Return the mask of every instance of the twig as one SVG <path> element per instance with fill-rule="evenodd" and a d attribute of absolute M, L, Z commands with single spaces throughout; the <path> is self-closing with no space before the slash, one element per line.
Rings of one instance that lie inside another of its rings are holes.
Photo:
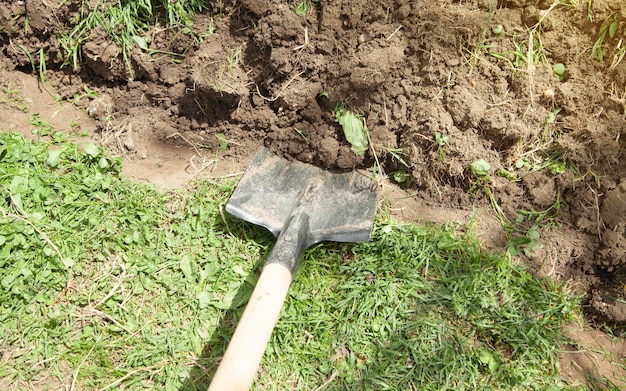
<path fill-rule="evenodd" d="M 181 134 L 178 132 L 176 132 L 165 137 L 168 139 L 177 136 L 181 137 L 181 138 L 191 146 L 192 146 L 196 153 L 200 156 L 202 156 L 202 155 L 194 144 L 192 143 Z"/>
<path fill-rule="evenodd" d="M 118 379 L 114 382 L 110 384 L 105 387 L 98 390 L 99 391 L 104 391 L 113 388 L 131 376 L 139 372 L 151 370 L 151 369 L 156 368 L 162 367 L 170 363 L 172 361 L 168 360 L 166 361 L 161 363 L 146 367 L 133 370 L 129 372 L 125 375 Z"/>
<path fill-rule="evenodd" d="M 535 68 L 534 63 L 533 55 L 534 47 L 534 40 L 533 36 L 535 31 L 531 29 L 529 32 L 529 36 L 528 51 L 527 55 L 529 88 L 530 101 L 531 105 L 534 105 L 533 86 L 533 81 L 534 83 L 533 77 Z"/>
<path fill-rule="evenodd" d="M 211 177 L 214 179 L 226 179 L 239 176 L 243 174 L 244 172 L 242 171 L 240 172 L 233 173 L 231 174 L 227 174 L 215 177 Z"/>
<path fill-rule="evenodd" d="M 373 147 L 369 133 L 369 132 L 366 131 L 367 138 L 368 140 L 368 144 L 376 162 L 376 166 L 378 167 L 378 171 L 381 177 L 377 179 L 378 184 L 381 188 L 383 184 L 383 180 L 386 174 L 385 174 L 377 156 L 374 146 Z"/>
<path fill-rule="evenodd" d="M 109 298 L 113 296 L 122 284 L 126 273 L 126 270 L 123 263 L 120 263 L 120 267 L 122 268 L 122 272 L 120 276 L 118 278 L 118 282 L 109 292 L 106 296 L 99 301 L 96 305 L 95 305 L 91 307 L 96 308 L 105 303 Z"/>
<path fill-rule="evenodd" d="M 601 226 L 602 226 L 600 214 L 599 201 L 599 197 L 596 191 L 589 185 L 588 186 L 589 188 L 594 195 L 595 199 L 595 203 L 596 221 L 597 227 L 598 237 L 601 242 L 602 239 L 602 233 Z"/>
<path fill-rule="evenodd" d="M 223 206 L 220 203 L 219 208 L 219 210 L 222 220 L 224 223 L 229 233 L 232 235 L 232 233 L 229 226 L 227 221 L 225 217 L 224 210 Z"/>
<path fill-rule="evenodd" d="M 304 27 L 304 44 L 298 46 L 293 49 L 295 51 L 303 49 L 309 46 L 309 40 L 308 31 L 308 27 Z"/>
<path fill-rule="evenodd" d="M 416 135 L 434 144 L 435 140 L 418 132 L 414 132 L 410 134 L 412 134 Z"/>
<path fill-rule="evenodd" d="M 195 165 L 193 161 L 194 155 L 192 155 L 189 160 L 189 166 L 187 167 L 191 166 L 194 170 L 194 171 L 189 179 L 189 181 L 193 180 L 194 179 L 199 175 L 206 169 L 211 166 L 215 164 L 217 161 L 216 159 L 211 160 L 207 163 L 206 158 L 203 158 L 202 164 L 200 168 L 199 168 Z"/>
<path fill-rule="evenodd" d="M 388 41 L 401 29 L 404 27 L 401 25 L 399 27 L 394 30 L 395 31 L 391 33 L 386 39 Z"/>
<path fill-rule="evenodd" d="M 131 335 L 135 335 L 136 333 L 130 330 L 118 321 L 111 316 L 104 312 L 92 307 L 85 307 L 83 312 L 88 311 L 92 312 L 93 314 L 109 320 L 110 321 L 114 324 L 121 329 L 122 329 Z"/>
<path fill-rule="evenodd" d="M 42 360 L 37 362 L 30 367 L 31 372 L 32 371 L 40 365 L 42 365 L 46 363 L 57 359 L 58 357 L 54 356 L 56 357 L 51 357 L 47 359 Z"/>
<path fill-rule="evenodd" d="M 272 102 L 277 100 L 284 91 L 295 79 L 305 73 L 302 71 L 291 78 L 280 90 L 276 96 L 272 98 L 268 98 L 262 95 L 260 92 L 258 85 L 256 85 L 256 90 L 259 96 L 265 100 L 266 101 L 268 101 Z"/>
<path fill-rule="evenodd" d="M 387 108 L 386 103 L 386 98 L 383 102 L 383 109 L 385 117 L 385 126 L 388 126 L 389 122 L 389 120 Z"/>
<path fill-rule="evenodd" d="M 337 372 L 333 372 L 329 378 L 321 385 L 312 391 L 320 391 L 327 387 L 337 376 Z"/>

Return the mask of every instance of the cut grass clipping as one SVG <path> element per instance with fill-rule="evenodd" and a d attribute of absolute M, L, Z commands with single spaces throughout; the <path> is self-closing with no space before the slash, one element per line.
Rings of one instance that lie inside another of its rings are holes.
<path fill-rule="evenodd" d="M 262 229 L 221 214 L 221 209 L 234 187 L 234 181 L 203 180 L 181 190 L 161 193 L 146 185 L 131 183 L 119 175 L 120 163 L 95 146 L 79 147 L 65 143 L 32 143 L 15 134 L 1 134 L 0 141 L 0 344 L 3 358 L 0 362 L 0 390 L 38 389 L 44 383 L 51 389 L 107 390 L 112 389 L 205 390 L 230 339 L 274 238 Z M 307 252 L 262 362 L 261 375 L 254 388 L 258 390 L 540 389 L 565 387 L 558 378 L 557 354 L 563 323 L 576 314 L 577 303 L 563 285 L 537 279 L 503 255 L 484 251 L 469 230 L 397 223 L 382 209 L 369 242 L 357 245 L 322 244 Z"/>

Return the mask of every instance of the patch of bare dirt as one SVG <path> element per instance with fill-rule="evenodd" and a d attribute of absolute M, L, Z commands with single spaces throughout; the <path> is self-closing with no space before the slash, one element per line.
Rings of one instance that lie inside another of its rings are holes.
<path fill-rule="evenodd" d="M 34 102 L 52 102 L 54 94 L 76 105 L 68 115 L 90 131 L 90 135 L 127 160 L 126 174 L 165 187 L 179 186 L 198 175 L 229 175 L 243 170 L 253 154 L 263 145 L 286 157 L 333 169 L 367 168 L 379 163 L 391 179 L 398 172 L 411 196 L 389 191 L 391 207 L 403 218 L 440 222 L 471 220 L 479 210 L 478 231 L 490 247 L 504 248 L 508 238 L 537 227 L 540 239 L 519 256 L 537 274 L 569 282 L 575 292 L 584 295 L 584 310 L 589 323 L 623 333 L 626 326 L 626 165 L 626 60 L 611 64 L 619 40 L 626 37 L 626 9 L 620 0 L 595 0 L 584 4 L 538 0 L 443 0 L 434 2 L 401 0 L 323 0 L 312 2 L 307 16 L 296 16 L 293 1 L 240 1 L 208 2 L 207 10 L 197 15 L 194 29 L 216 32 L 198 39 L 159 28 L 151 33 L 150 50 L 134 49 L 126 63 L 119 49 L 107 40 L 105 32 L 97 29 L 83 46 L 77 67 L 62 63 L 57 40 L 78 10 L 80 2 L 72 1 L 0 2 L 1 81 L 6 99 L 9 86 L 19 87 L 28 103 L 25 111 L 16 100 L 4 99 L 0 107 L 8 121 L 5 129 L 29 128 L 24 123 L 35 110 L 47 118 L 60 118 Z M 366 118 L 373 148 L 360 157 L 353 154 L 332 111 L 338 103 Z M 604 63 L 591 56 L 605 20 L 615 17 L 614 37 L 605 38 Z M 491 167 L 487 184 L 493 196 L 477 187 L 471 163 L 483 158 Z M 41 52 L 46 60 L 46 88 L 32 78 Z M 560 79 L 551 68 L 557 62 L 566 66 Z M 501 219 L 508 220 L 518 231 L 502 231 Z M 493 201 L 503 210 L 499 217 L 493 214 Z M 26 16 L 31 30 L 25 32 Z"/>

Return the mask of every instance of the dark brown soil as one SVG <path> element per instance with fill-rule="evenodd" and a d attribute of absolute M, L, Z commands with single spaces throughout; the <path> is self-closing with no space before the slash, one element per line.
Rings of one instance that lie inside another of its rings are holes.
<path fill-rule="evenodd" d="M 487 185 L 506 218 L 517 230 L 505 232 L 493 223 L 484 235 L 489 245 L 503 248 L 507 238 L 521 237 L 536 224 L 540 239 L 521 246 L 520 260 L 537 273 L 570 282 L 573 292 L 584 295 L 584 311 L 589 321 L 622 334 L 626 327 L 626 137 L 620 136 L 626 130 L 626 59 L 611 67 L 612 55 L 619 39 L 626 38 L 626 8 L 621 0 L 595 0 L 577 7 L 553 6 L 550 0 L 520 0 L 415 1 L 403 0 L 322 0 L 313 3 L 307 16 L 296 16 L 293 3 L 246 0 L 217 2 L 196 17 L 195 28 L 204 32 L 215 26 L 215 33 L 198 40 L 163 29 L 154 31 L 150 49 L 162 51 L 157 54 L 136 48 L 131 57 L 132 74 L 123 61 L 119 49 L 107 42 L 104 31 L 96 31 L 82 47 L 82 60 L 74 70 L 59 59 L 56 34 L 66 28 L 79 2 L 50 0 L 41 2 L 1 1 L 0 14 L 1 76 L 3 86 L 15 79 L 16 72 L 34 73 L 30 55 L 44 49 L 47 81 L 62 98 L 73 100 L 97 120 L 97 137 L 130 162 L 141 162 L 144 171 L 160 171 L 169 156 L 164 149 L 186 150 L 185 160 L 194 155 L 219 157 L 221 163 L 242 169 L 257 149 L 265 145 L 276 153 L 327 168 L 373 168 L 377 160 L 391 179 L 397 172 L 409 174 L 404 186 L 414 197 L 404 215 L 441 222 L 441 216 L 431 210 L 453 211 L 442 216 L 470 216 L 473 210 L 494 213 L 488 194 L 475 186 L 477 181 L 469 165 L 482 158 L 492 167 Z M 363 157 L 353 154 L 332 112 L 337 102 L 365 117 L 373 146 Z M 615 12 L 619 21 L 615 36 L 605 42 L 603 63 L 590 56 L 604 20 Z M 556 62 L 565 64 L 565 73 L 560 81 L 551 69 Z M 25 33 L 25 4 L 27 8 L 30 32 Z M 85 94 L 85 86 L 97 93 L 97 98 Z M 402 148 L 402 163 L 392 152 Z M 503 32 L 497 35 L 493 28 L 501 24 Z"/>

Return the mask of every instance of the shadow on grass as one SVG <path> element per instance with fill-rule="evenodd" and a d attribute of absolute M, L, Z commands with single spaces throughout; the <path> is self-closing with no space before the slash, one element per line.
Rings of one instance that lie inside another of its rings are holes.
<path fill-rule="evenodd" d="M 236 237 L 255 242 L 267 249 L 261 258 L 256 260 L 250 276 L 246 278 L 246 283 L 242 284 L 232 300 L 233 305 L 224 311 L 214 331 L 204 346 L 200 357 L 190 371 L 179 391 L 203 391 L 207 390 L 230 340 L 234 333 L 237 323 L 241 316 L 250 297 L 256 281 L 261 272 L 263 266 L 275 240 L 274 236 L 266 229 L 244 221 L 228 215 L 226 218 L 230 232 L 220 219 L 212 223 L 222 227 L 225 235 L 232 235 Z"/>
<path fill-rule="evenodd" d="M 570 315 L 578 302 L 567 294 L 566 285 L 536 278 L 501 254 L 482 251 L 479 242 L 471 237 L 457 237 L 456 230 L 433 227 L 386 225 L 374 230 L 370 241 L 348 249 L 347 245 L 324 243 L 304 255 L 304 264 L 290 291 L 292 299 L 287 301 L 283 315 L 298 322 L 280 322 L 275 331 L 275 350 L 266 352 L 267 373 L 256 384 L 258 388 L 277 389 L 373 390 L 378 389 L 458 389 L 460 385 L 466 387 L 496 389 L 537 389 L 562 385 L 557 377 L 556 352 L 563 323 Z M 179 391 L 206 390 L 214 374 L 248 300 L 253 282 L 249 281 L 238 290 L 233 306 L 226 311 Z M 271 234 L 260 228 L 230 219 L 231 235 L 259 244 L 265 255 L 258 260 L 250 277 L 258 275 L 274 240 Z M 324 258 L 316 268 L 305 264 Z M 287 347 L 283 341 L 302 341 Z M 310 346 L 302 350 L 298 347 L 310 342 Z M 265 379 L 275 379 L 264 384 Z"/>

